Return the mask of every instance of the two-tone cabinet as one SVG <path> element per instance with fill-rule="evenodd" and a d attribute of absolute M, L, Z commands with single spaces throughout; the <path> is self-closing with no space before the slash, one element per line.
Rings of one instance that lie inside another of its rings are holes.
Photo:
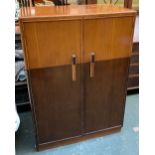
<path fill-rule="evenodd" d="M 115 7 L 110 5 L 82 5 L 78 6 L 66 6 L 25 8 L 21 9 L 20 25 L 25 56 L 26 67 L 28 75 L 29 90 L 30 94 L 36 133 L 36 142 L 38 150 L 73 142 L 114 132 L 119 131 L 123 125 L 123 121 L 128 75 L 132 45 L 135 18 L 136 12 L 128 9 Z"/>

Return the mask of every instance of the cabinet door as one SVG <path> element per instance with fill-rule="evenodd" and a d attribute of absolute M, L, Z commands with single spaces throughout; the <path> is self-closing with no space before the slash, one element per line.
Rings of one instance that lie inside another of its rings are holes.
<path fill-rule="evenodd" d="M 44 21 L 38 22 L 24 23 L 24 39 L 26 46 L 25 56 L 29 78 L 30 89 L 31 93 L 37 133 L 38 144 L 55 141 L 67 138 L 76 136 L 81 134 L 81 80 L 81 72 L 80 68 L 81 58 L 81 51 L 80 47 L 81 43 L 81 24 L 80 20 L 75 20 L 71 21 Z M 74 80 L 72 77 L 74 71 Z M 75 65 L 72 65 L 74 60 Z M 72 59 L 72 54 L 74 56 Z"/>
<path fill-rule="evenodd" d="M 85 131 L 86 133 L 122 125 L 123 120 L 125 99 L 127 82 L 128 75 L 129 59 L 131 51 L 134 17 L 115 17 L 115 18 L 93 19 L 88 19 L 84 21 L 84 63 L 85 85 L 85 119 Z"/>

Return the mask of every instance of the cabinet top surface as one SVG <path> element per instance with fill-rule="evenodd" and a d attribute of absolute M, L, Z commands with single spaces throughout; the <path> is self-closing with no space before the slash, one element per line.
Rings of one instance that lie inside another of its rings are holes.
<path fill-rule="evenodd" d="M 20 20 L 21 19 L 38 19 L 43 18 L 66 17 L 74 17 L 87 16 L 100 15 L 104 16 L 108 16 L 115 15 L 113 16 L 127 15 L 136 14 L 136 11 L 129 9 L 121 7 L 117 7 L 113 5 L 95 4 L 91 5 L 75 5 L 57 6 L 41 6 L 33 7 L 21 8 Z"/>

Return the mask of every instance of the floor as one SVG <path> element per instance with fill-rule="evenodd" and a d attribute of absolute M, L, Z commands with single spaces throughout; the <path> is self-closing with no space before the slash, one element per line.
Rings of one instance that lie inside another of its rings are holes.
<path fill-rule="evenodd" d="M 124 126 L 121 131 L 121 132 L 98 138 L 96 138 L 89 140 L 73 144 L 51 149 L 45 151 L 37 152 L 35 149 L 35 140 L 32 121 L 32 117 L 31 112 L 20 113 L 20 117 L 21 121 L 20 127 L 16 134 L 16 155 L 138 155 L 139 153 L 138 142 L 139 144 L 139 131 L 138 124 L 139 120 L 138 116 L 139 102 L 139 96 L 140 95 L 137 94 L 133 95 L 128 95 L 127 97 L 125 115 L 124 122 Z"/>

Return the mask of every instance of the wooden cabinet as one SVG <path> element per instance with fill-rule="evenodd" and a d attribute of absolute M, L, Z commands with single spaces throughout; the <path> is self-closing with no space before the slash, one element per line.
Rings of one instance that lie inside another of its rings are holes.
<path fill-rule="evenodd" d="M 24 7 L 21 11 L 20 23 L 27 70 L 30 94 L 36 131 L 37 149 L 43 149 L 89 138 L 96 136 L 114 132 L 120 130 L 123 124 L 123 120 L 129 64 L 132 48 L 133 31 L 136 12 L 132 10 L 103 5 L 83 5 L 79 6 L 42 7 L 31 8 L 24 12 Z"/>

